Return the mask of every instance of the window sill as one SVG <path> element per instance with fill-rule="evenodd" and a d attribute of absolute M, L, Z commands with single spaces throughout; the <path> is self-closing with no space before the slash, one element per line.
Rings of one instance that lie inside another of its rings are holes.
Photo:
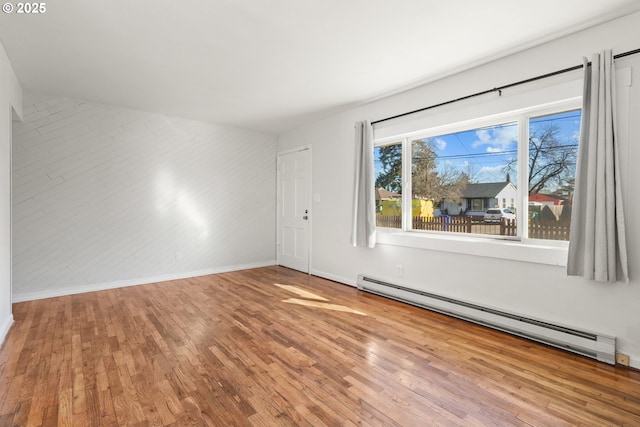
<path fill-rule="evenodd" d="M 445 235 L 415 232 L 406 232 L 399 230 L 383 229 L 377 228 L 377 244 L 398 246 L 430 250 L 434 250 L 486 257 L 567 267 L 567 243 L 551 241 L 547 244 L 528 243 L 515 240 L 502 240 L 479 237 L 456 235 Z"/>

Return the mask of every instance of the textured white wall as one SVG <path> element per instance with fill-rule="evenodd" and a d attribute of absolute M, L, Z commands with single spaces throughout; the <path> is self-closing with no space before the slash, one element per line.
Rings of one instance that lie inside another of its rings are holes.
<path fill-rule="evenodd" d="M 566 276 L 566 269 L 557 266 L 463 254 L 437 250 L 438 240 L 432 238 L 434 249 L 421 249 L 383 243 L 374 249 L 352 248 L 350 241 L 354 154 L 354 121 L 366 119 L 380 119 L 527 78 L 580 64 L 582 57 L 610 47 L 617 53 L 639 48 L 640 39 L 628 37 L 640 27 L 640 12 L 451 77 L 356 108 L 279 136 L 277 149 L 285 150 L 304 145 L 313 146 L 313 194 L 312 255 L 311 273 L 354 285 L 358 273 L 365 273 L 412 287 L 559 323 L 617 336 L 619 350 L 630 355 L 633 366 L 640 368 L 640 241 L 640 193 L 632 189 L 640 179 L 640 168 L 635 167 L 640 161 L 640 122 L 636 118 L 640 113 L 640 55 L 617 61 L 619 67 L 633 67 L 631 95 L 619 99 L 629 114 L 622 133 L 623 187 L 625 191 L 629 256 L 632 279 L 631 283 L 602 284 Z M 396 264 L 404 265 L 404 274 L 400 278 L 396 273 Z"/>
<path fill-rule="evenodd" d="M 10 189 L 11 136 L 12 108 L 21 116 L 21 89 L 15 75 L 10 62 L 3 47 L 0 42 L 0 344 L 1 344 L 13 320 L 11 306 L 11 222 Z"/>
<path fill-rule="evenodd" d="M 131 284 L 274 263 L 275 255 L 275 137 L 265 134 L 68 98 L 26 92 L 24 99 L 24 122 L 13 126 L 13 297 L 16 301 L 121 285 Z"/>

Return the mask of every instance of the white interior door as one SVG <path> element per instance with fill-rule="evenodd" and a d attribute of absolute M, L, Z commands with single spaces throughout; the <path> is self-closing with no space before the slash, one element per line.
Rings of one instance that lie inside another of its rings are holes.
<path fill-rule="evenodd" d="M 277 214 L 278 218 L 277 231 L 277 264 L 304 272 L 309 272 L 309 233 L 310 205 L 310 149 L 306 148 L 295 152 L 282 153 L 278 155 L 277 178 L 278 189 L 277 194 Z"/>

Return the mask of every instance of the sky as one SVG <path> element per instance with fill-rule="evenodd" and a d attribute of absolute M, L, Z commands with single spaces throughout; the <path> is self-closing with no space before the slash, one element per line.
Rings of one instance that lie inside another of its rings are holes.
<path fill-rule="evenodd" d="M 517 143 L 518 127 L 517 123 L 508 123 L 502 125 L 476 129 L 439 136 L 432 138 L 434 148 L 438 156 L 438 167 L 442 168 L 446 166 L 451 167 L 463 172 L 470 172 L 473 182 L 500 182 L 506 180 L 505 166 L 511 160 L 517 158 Z M 557 125 L 559 129 L 559 138 L 562 144 L 576 144 L 578 139 L 580 123 L 580 110 L 566 112 L 530 119 L 530 133 L 549 124 Z M 508 175 L 513 183 L 517 184 L 517 172 L 515 167 Z M 382 166 L 376 157 L 375 162 L 375 169 L 376 177 L 382 170 Z"/>

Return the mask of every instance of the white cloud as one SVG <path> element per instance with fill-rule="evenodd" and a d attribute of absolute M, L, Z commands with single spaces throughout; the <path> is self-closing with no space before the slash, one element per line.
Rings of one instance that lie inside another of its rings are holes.
<path fill-rule="evenodd" d="M 490 146 L 486 148 L 486 152 L 489 153 L 501 153 L 505 151 L 506 150 L 502 147 L 496 147 Z"/>
<path fill-rule="evenodd" d="M 481 145 L 490 144 L 492 139 L 488 129 L 481 129 L 476 131 L 476 135 L 478 139 L 472 143 L 472 147 L 477 147 Z"/>
<path fill-rule="evenodd" d="M 433 140 L 434 146 L 435 148 L 442 151 L 443 150 L 445 150 L 447 146 L 447 142 L 444 140 L 440 138 L 436 138 Z"/>
<path fill-rule="evenodd" d="M 475 132 L 478 139 L 472 143 L 473 148 L 485 145 L 489 146 L 486 152 L 499 152 L 506 151 L 512 145 L 516 144 L 518 133 L 517 126 L 507 125 L 508 126 L 503 126 L 485 129 L 480 129 Z"/>

